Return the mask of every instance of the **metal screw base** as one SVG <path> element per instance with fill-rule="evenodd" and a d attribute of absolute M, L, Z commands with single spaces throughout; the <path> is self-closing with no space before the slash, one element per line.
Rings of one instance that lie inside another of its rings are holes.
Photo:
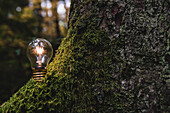
<path fill-rule="evenodd" d="M 44 78 L 46 74 L 47 69 L 37 69 L 33 68 L 32 70 L 33 74 L 33 79 L 39 82 L 43 81 L 42 80 L 42 78 Z"/>

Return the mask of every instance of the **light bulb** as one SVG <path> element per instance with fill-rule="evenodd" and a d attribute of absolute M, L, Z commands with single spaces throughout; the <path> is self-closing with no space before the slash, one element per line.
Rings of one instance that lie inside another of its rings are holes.
<path fill-rule="evenodd" d="M 31 63 L 31 65 L 33 72 L 33 77 L 36 81 L 41 82 L 42 78 L 45 76 L 47 68 L 47 66 L 49 62 L 52 57 L 53 53 L 53 49 L 52 46 L 49 41 L 48 41 L 44 39 L 39 38 L 35 40 L 34 40 L 31 42 L 29 44 L 27 48 L 27 55 Z"/>

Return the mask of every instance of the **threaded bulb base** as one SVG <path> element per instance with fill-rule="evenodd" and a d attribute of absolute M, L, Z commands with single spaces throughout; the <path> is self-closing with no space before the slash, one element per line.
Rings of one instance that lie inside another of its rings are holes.
<path fill-rule="evenodd" d="M 46 74 L 47 70 L 48 69 L 37 69 L 33 68 L 32 71 L 33 75 L 33 79 L 39 82 L 43 81 L 42 80 L 42 78 L 44 78 Z"/>

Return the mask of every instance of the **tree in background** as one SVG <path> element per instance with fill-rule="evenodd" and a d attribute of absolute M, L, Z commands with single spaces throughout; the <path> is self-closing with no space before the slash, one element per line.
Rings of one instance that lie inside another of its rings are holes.
<path fill-rule="evenodd" d="M 67 1 L 61 0 L 30 0 L 30 2 L 32 5 L 30 7 L 34 12 L 38 20 L 37 30 L 38 32 L 38 37 L 44 37 L 51 41 L 53 45 L 55 45 L 54 47 L 56 50 L 60 43 L 62 38 L 66 36 L 67 32 L 67 24 L 68 12 L 70 5 L 70 0 L 65 0 Z"/>
<path fill-rule="evenodd" d="M 0 63 L 0 83 L 1 87 L 0 92 L 0 103 L 3 103 L 5 101 L 25 83 L 31 76 L 30 62 L 28 60 L 26 56 L 26 49 L 29 42 L 35 37 L 40 37 L 45 38 L 52 42 L 56 43 L 52 43 L 55 48 L 53 49 L 57 49 L 57 48 L 60 43 L 61 38 L 64 37 L 67 30 L 66 26 L 61 27 L 65 29 L 58 28 L 62 26 L 58 24 L 59 18 L 55 15 L 58 15 L 57 8 L 58 7 L 53 7 L 60 1 L 56 0 L 53 0 L 54 4 L 53 6 L 52 13 L 53 17 L 51 18 L 49 17 L 51 13 L 49 13 L 48 17 L 43 17 L 43 12 L 42 14 L 43 8 L 43 1 L 33 0 L 26 0 L 22 1 L 16 0 L 15 1 L 11 0 L 1 0 L 0 3 L 0 19 L 1 17 L 0 26 Z M 44 29 L 44 25 L 48 26 L 48 28 L 50 32 L 48 33 L 43 30 Z M 53 2 L 48 0 L 48 4 L 53 4 L 51 3 Z M 49 7 L 45 1 L 44 5 Z M 52 33 L 49 28 L 54 29 Z M 67 22 L 65 21 L 61 21 L 65 24 Z M 68 6 L 67 11 L 69 8 Z"/>
<path fill-rule="evenodd" d="M 50 63 L 46 77 L 42 83 L 38 83 L 32 79 L 16 93 L 5 103 L 1 107 L 1 112 L 34 112 L 39 113 L 43 112 L 47 113 L 60 112 L 84 113 L 97 112 L 115 113 L 124 112 L 130 113 L 153 112 L 162 112 L 164 113 L 168 111 L 168 106 L 166 94 L 167 87 L 163 79 L 169 75 L 169 21 L 169 1 L 163 0 L 133 0 L 129 1 L 125 0 L 98 0 L 100 1 L 92 0 L 72 0 L 69 21 L 69 30 L 67 35 L 63 40 L 57 51 L 56 55 L 52 62 Z"/>
<path fill-rule="evenodd" d="M 25 40 L 29 40 L 27 39 L 34 36 L 34 34 L 33 30 L 35 29 L 34 25 L 35 21 L 35 19 L 29 11 L 25 7 L 27 6 L 28 2 L 27 0 L 22 1 L 18 0 L 12 1 L 14 0 L 1 0 L 0 3 L 0 19 L 1 17 L 0 26 L 0 63 L 0 83 L 1 87 L 0 92 L 0 103 L 1 103 L 9 98 L 9 96 L 17 90 L 18 90 L 18 86 L 20 87 L 24 84 L 22 83 L 27 81 L 29 77 L 28 76 L 30 72 L 25 70 L 27 70 L 29 65 L 25 56 L 24 57 L 25 51 L 26 45 L 27 45 Z"/>

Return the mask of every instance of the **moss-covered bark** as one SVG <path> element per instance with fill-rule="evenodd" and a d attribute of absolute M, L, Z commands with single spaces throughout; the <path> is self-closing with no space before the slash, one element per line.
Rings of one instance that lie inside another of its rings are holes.
<path fill-rule="evenodd" d="M 32 79 L 15 94 L 5 103 L 1 106 L 0 111 L 4 113 L 19 112 L 34 112 L 38 113 L 62 112 L 66 113 L 70 112 L 74 113 L 78 112 L 82 113 L 99 112 L 105 112 L 109 113 L 114 112 L 166 112 L 167 109 L 164 92 L 166 88 L 161 76 L 169 74 L 169 63 L 167 59 L 169 52 L 169 23 L 168 19 L 169 15 L 168 8 L 169 1 L 163 0 L 162 1 L 156 0 L 131 0 L 133 1 L 121 0 L 72 0 L 72 5 L 70 14 L 69 29 L 67 36 L 62 42 L 56 53 L 55 57 L 48 67 L 48 71 L 45 79 L 41 84 L 36 82 Z"/>

